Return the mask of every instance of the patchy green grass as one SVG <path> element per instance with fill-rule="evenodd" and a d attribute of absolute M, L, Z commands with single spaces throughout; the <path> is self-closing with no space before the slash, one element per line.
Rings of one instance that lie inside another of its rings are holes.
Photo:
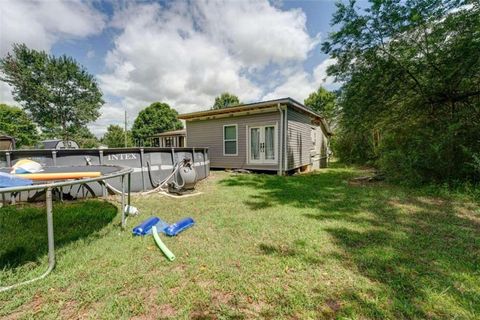
<path fill-rule="evenodd" d="M 89 201 L 55 206 L 57 246 L 57 267 L 49 277 L 31 286 L 0 294 L 0 315 L 15 318 L 152 318 L 219 319 L 290 318 L 294 319 L 349 318 L 356 319 L 443 318 L 474 319 L 480 317 L 480 211 L 478 205 L 453 198 L 432 197 L 423 192 L 384 184 L 349 185 L 348 179 L 365 173 L 355 169 L 338 167 L 311 174 L 289 177 L 215 172 L 199 186 L 203 195 L 177 200 L 156 195 L 133 198 L 133 204 L 141 210 L 141 216 L 129 220 L 129 228 L 152 214 L 172 222 L 187 216 L 193 217 L 198 224 L 175 238 L 161 237 L 178 258 L 173 262 L 167 262 L 150 237 L 135 238 L 119 229 L 119 216 L 111 205 L 102 201 Z M 45 216 L 38 208 L 29 209 L 3 208 L 0 212 L 0 267 L 0 282 L 6 284 L 40 274 L 47 266 Z"/>

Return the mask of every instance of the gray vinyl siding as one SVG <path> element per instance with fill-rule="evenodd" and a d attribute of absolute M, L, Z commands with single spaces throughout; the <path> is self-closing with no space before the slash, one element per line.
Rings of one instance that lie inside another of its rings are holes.
<path fill-rule="evenodd" d="M 288 126 L 287 135 L 287 170 L 291 170 L 302 166 L 311 164 L 311 153 L 314 148 L 312 141 L 311 131 L 312 131 L 311 117 L 305 114 L 297 112 L 291 108 L 288 108 L 287 117 Z"/>
<path fill-rule="evenodd" d="M 234 169 L 239 168 L 246 169 L 269 170 L 278 170 L 278 164 L 272 165 L 248 164 L 247 159 L 247 126 L 277 124 L 277 135 L 279 135 L 280 116 L 279 112 L 264 113 L 251 115 L 225 117 L 225 118 L 202 120 L 191 120 L 186 122 L 187 138 L 186 145 L 189 147 L 209 147 L 210 167 L 215 168 L 229 168 Z M 223 125 L 233 125 L 237 125 L 237 156 L 223 156 Z M 279 137 L 277 137 L 277 149 L 278 145 Z M 277 154 L 277 162 L 279 157 Z"/>

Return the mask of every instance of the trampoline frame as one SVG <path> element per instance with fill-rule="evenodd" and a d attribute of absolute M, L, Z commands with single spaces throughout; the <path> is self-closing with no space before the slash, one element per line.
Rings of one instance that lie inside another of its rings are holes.
<path fill-rule="evenodd" d="M 113 165 L 102 165 L 102 167 L 111 167 L 118 168 L 121 170 L 101 175 L 100 177 L 71 180 L 33 185 L 14 187 L 4 188 L 0 188 L 0 194 L 12 193 L 15 194 L 23 191 L 40 190 L 45 190 L 46 196 L 47 231 L 48 243 L 48 261 L 49 261 L 47 270 L 41 275 L 32 279 L 21 282 L 8 286 L 0 287 L 0 292 L 4 292 L 22 285 L 26 285 L 44 278 L 54 269 L 56 263 L 55 258 L 54 233 L 53 218 L 53 210 L 52 189 L 59 187 L 62 187 L 76 185 L 81 185 L 93 182 L 98 182 L 101 184 L 105 184 L 104 180 L 120 177 L 121 179 L 121 212 L 122 212 L 121 227 L 125 230 L 126 224 L 125 197 L 127 194 L 127 204 L 130 208 L 131 174 L 134 169 Z M 127 193 L 125 193 L 125 177 L 127 177 Z"/>

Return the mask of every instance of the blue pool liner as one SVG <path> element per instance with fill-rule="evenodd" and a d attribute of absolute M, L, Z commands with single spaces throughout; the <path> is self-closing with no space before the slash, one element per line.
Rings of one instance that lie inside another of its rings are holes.
<path fill-rule="evenodd" d="M 195 224 L 194 220 L 191 218 L 185 218 L 167 227 L 164 231 L 165 234 L 169 236 L 175 236 L 179 234 L 181 232 L 191 227 Z"/>
<path fill-rule="evenodd" d="M 21 186 L 25 186 L 32 185 L 33 181 L 29 179 L 21 178 L 7 173 L 1 172 L 0 173 L 0 188 L 16 187 Z"/>

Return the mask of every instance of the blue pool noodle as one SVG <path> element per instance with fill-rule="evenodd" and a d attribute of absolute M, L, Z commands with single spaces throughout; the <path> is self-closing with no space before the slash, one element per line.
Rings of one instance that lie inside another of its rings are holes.
<path fill-rule="evenodd" d="M 192 227 L 195 223 L 193 219 L 191 218 L 185 218 L 171 225 L 165 229 L 164 230 L 165 234 L 169 236 L 175 236 L 186 229 Z"/>
<path fill-rule="evenodd" d="M 141 223 L 137 226 L 133 228 L 132 232 L 134 235 L 141 236 L 145 235 L 150 231 L 153 226 L 157 224 L 160 220 L 158 217 L 151 217 Z"/>

